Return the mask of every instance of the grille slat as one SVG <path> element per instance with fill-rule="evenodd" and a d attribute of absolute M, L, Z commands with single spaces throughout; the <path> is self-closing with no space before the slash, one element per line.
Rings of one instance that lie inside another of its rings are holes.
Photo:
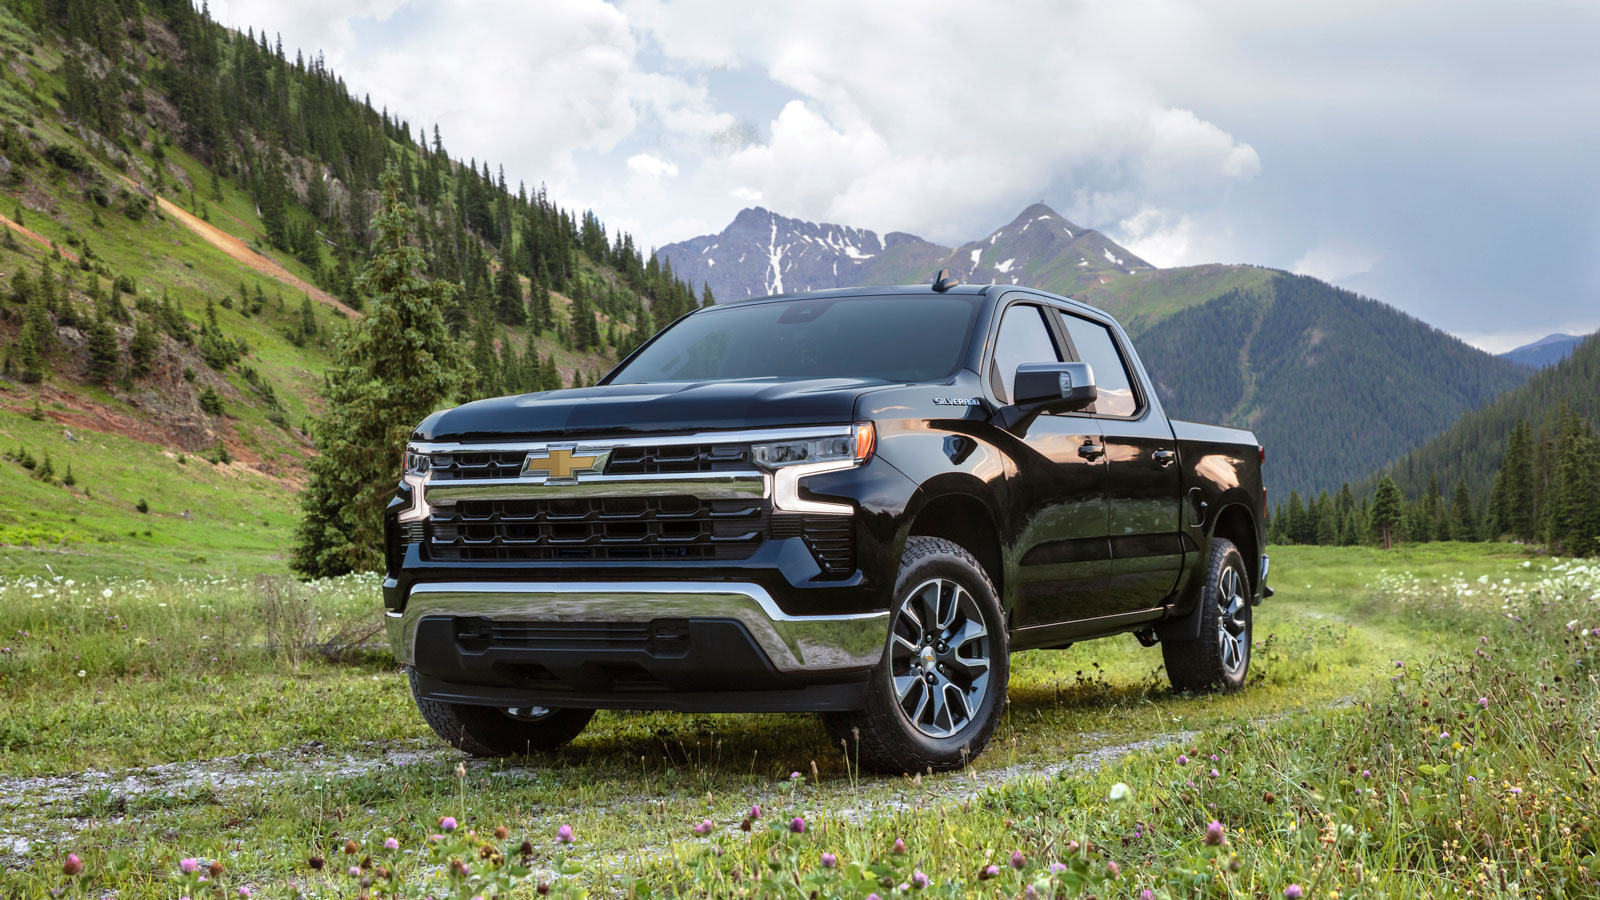
<path fill-rule="evenodd" d="M 750 557 L 765 537 L 769 517 L 768 504 L 668 496 L 656 498 L 627 498 L 625 503 L 610 499 L 493 500 L 461 501 L 451 507 L 437 507 L 429 521 L 427 547 L 430 557 L 439 560 L 654 559 L 689 558 L 738 559 Z"/>

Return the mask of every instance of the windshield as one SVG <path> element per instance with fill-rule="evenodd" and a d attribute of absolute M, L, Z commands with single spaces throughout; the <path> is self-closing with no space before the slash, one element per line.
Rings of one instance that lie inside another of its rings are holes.
<path fill-rule="evenodd" d="M 658 336 L 637 357 L 615 373 L 608 383 L 623 384 L 679 381 L 713 381 L 769 377 L 802 379 L 838 377 L 859 377 L 906 383 L 945 380 L 959 368 L 981 300 L 980 295 L 936 295 L 928 294 L 817 298 L 719 307 L 689 316 Z"/>

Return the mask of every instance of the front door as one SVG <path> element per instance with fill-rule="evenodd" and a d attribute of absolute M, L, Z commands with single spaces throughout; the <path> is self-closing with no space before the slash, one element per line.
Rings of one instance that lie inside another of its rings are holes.
<path fill-rule="evenodd" d="M 1039 414 L 1009 428 L 1009 438 L 1023 445 L 1010 448 L 1017 469 L 1006 478 L 1006 500 L 1017 531 L 1010 551 L 1017 557 L 1012 588 L 1014 628 L 1029 628 L 1102 615 L 1111 568 L 1105 492 L 1106 457 L 1097 419 Z M 1002 406 L 1009 404 L 1016 367 L 1023 363 L 1062 361 L 1062 356 L 1043 307 L 1018 302 L 1005 309 L 987 375 L 990 390 Z"/>
<path fill-rule="evenodd" d="M 1077 361 L 1090 363 L 1096 378 L 1098 398 L 1087 413 L 1096 422 L 1104 438 L 1108 468 L 1106 473 L 1111 569 L 1105 603 L 1115 612 L 1129 612 L 1161 606 L 1175 587 L 1183 565 L 1181 469 L 1177 443 L 1168 420 L 1143 399 L 1110 327 L 1064 311 L 1058 311 Z"/>

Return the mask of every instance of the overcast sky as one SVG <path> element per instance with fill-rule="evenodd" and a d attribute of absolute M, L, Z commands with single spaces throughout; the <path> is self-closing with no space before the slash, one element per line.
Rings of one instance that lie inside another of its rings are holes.
<path fill-rule="evenodd" d="M 1038 199 L 1162 266 L 1241 261 L 1307 272 L 1389 303 L 1494 351 L 1556 331 L 1594 331 L 1600 314 L 1600 3 L 1350 0 L 1115 0 L 964 3 L 923 0 L 809 0 L 792 4 L 685 0 L 211 0 L 220 22 L 282 35 L 286 47 L 321 53 L 352 89 L 419 126 L 439 124 L 451 154 L 504 164 L 510 182 L 545 183 L 560 202 L 592 209 L 648 247 L 722 229 L 743 206 L 956 243 L 983 236 Z"/>

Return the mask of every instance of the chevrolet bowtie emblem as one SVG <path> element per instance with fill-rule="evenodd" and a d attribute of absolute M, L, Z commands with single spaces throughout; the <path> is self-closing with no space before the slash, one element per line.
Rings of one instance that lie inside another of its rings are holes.
<path fill-rule="evenodd" d="M 522 474 L 524 478 L 543 478 L 546 483 L 576 483 L 581 476 L 601 474 L 609 456 L 609 449 L 588 450 L 581 452 L 574 446 L 549 446 L 544 450 L 530 451 L 523 463 Z"/>

